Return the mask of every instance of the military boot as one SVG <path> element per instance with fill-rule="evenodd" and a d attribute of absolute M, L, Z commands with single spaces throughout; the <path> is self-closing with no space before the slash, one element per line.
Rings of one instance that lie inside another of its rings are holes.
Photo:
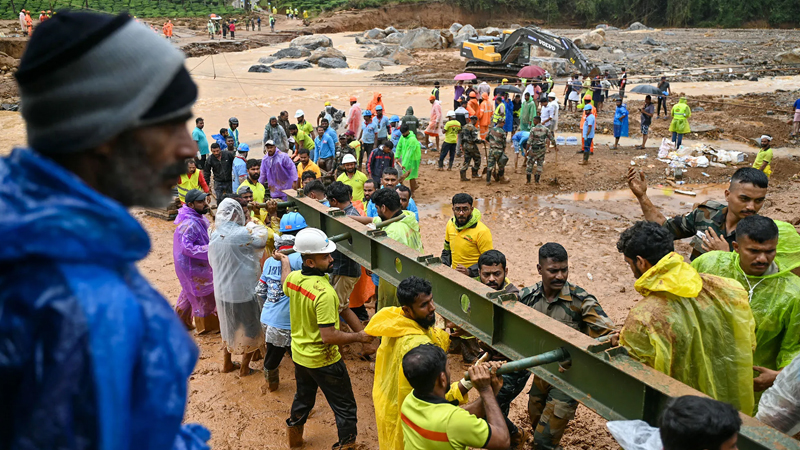
<path fill-rule="evenodd" d="M 487 170 L 486 175 L 486 182 L 487 186 L 492 184 L 492 178 L 493 170 Z"/>
<path fill-rule="evenodd" d="M 469 178 L 467 178 L 466 173 L 466 169 L 460 171 L 460 180 L 463 181 L 469 181 Z"/>
<path fill-rule="evenodd" d="M 473 168 L 472 169 L 472 178 L 474 179 L 478 179 L 480 178 L 479 169 Z"/>
<path fill-rule="evenodd" d="M 531 174 L 526 174 L 526 180 L 527 178 L 526 184 L 530 184 L 531 182 Z M 538 183 L 538 179 L 537 177 L 537 181 Z"/>
<path fill-rule="evenodd" d="M 540 183 L 540 178 L 541 174 L 540 173 L 536 173 L 535 176 L 535 183 L 538 184 Z M 528 179 L 530 182 L 530 175 Z"/>

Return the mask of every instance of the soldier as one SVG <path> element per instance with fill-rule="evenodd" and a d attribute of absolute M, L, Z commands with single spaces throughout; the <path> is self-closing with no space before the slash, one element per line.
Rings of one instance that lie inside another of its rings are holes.
<path fill-rule="evenodd" d="M 476 115 L 472 115 L 469 122 L 463 127 L 461 132 L 462 138 L 462 147 L 465 159 L 460 170 L 461 181 L 470 181 L 466 176 L 466 172 L 471 162 L 473 163 L 472 172 L 472 178 L 476 180 L 479 176 L 479 170 L 482 158 L 478 146 L 479 143 L 487 144 L 484 140 L 480 138 L 478 129 L 476 125 L 478 118 Z"/>
<path fill-rule="evenodd" d="M 491 179 L 495 168 L 495 164 L 497 164 L 497 171 L 495 175 L 495 180 L 502 183 L 508 183 L 509 179 L 504 176 L 504 170 L 509 158 L 505 155 L 506 133 L 503 128 L 505 121 L 505 117 L 498 116 L 497 121 L 494 127 L 490 129 L 487 138 L 491 149 L 488 155 L 487 162 L 487 185 L 492 185 Z"/>
<path fill-rule="evenodd" d="M 526 151 L 527 160 L 526 167 L 526 175 L 527 179 L 526 184 L 530 184 L 534 164 L 538 167 L 535 176 L 535 181 L 538 185 L 543 168 L 548 138 L 553 144 L 557 153 L 558 149 L 552 130 L 541 123 L 541 117 L 537 115 L 533 121 L 534 125 L 527 140 Z"/>
<path fill-rule="evenodd" d="M 556 243 L 547 243 L 540 248 L 537 269 L 543 280 L 531 288 L 524 288 L 520 294 L 520 301 L 528 306 L 594 338 L 612 333 L 615 326 L 600 306 L 596 298 L 581 288 L 568 282 L 568 255 L 564 247 Z M 545 450 L 560 448 L 559 443 L 570 420 L 574 417 L 578 402 L 535 375 L 529 394 L 528 410 L 534 431 L 534 448 Z M 530 373 L 525 370 L 504 376 L 504 383 L 518 387 L 513 399 L 524 387 Z M 564 371 L 568 369 L 570 361 L 559 363 L 559 370 Z"/>

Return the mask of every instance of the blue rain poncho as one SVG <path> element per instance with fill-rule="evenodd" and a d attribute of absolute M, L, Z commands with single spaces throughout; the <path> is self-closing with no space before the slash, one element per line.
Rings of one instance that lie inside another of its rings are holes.
<path fill-rule="evenodd" d="M 616 107 L 615 112 L 613 124 L 615 137 L 628 137 L 629 133 L 629 122 L 628 118 L 629 114 L 625 104 Z"/>
<path fill-rule="evenodd" d="M 187 382 L 198 357 L 198 349 L 168 303 L 137 270 L 136 262 L 146 257 L 151 247 L 147 233 L 122 205 L 96 192 L 72 173 L 30 149 L 17 149 L 0 161 L 0 232 L 5 240 L 0 251 L 0 391 L 0 448 L 15 449 L 91 448 L 105 450 L 149 449 L 206 449 L 210 433 L 200 425 L 182 425 L 187 398 Z"/>

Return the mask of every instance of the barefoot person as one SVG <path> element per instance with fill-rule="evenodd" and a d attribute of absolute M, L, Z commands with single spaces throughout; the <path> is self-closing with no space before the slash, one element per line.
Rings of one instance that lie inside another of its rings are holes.
<path fill-rule="evenodd" d="M 223 363 L 222 372 L 227 373 L 239 369 L 240 377 L 252 373 L 249 364 L 255 351 L 261 349 L 265 346 L 264 332 L 259 321 L 261 310 L 259 303 L 253 293 L 253 287 L 257 285 L 261 271 L 259 262 L 267 241 L 267 231 L 265 227 L 255 223 L 236 199 L 228 198 L 221 202 L 217 210 L 214 224 L 210 230 L 209 261 L 214 273 L 214 288 L 223 344 Z M 231 354 L 243 356 L 241 365 L 232 363 Z"/>

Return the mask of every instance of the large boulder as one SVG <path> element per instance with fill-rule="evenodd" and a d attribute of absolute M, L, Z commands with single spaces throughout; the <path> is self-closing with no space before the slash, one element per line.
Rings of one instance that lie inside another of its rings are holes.
<path fill-rule="evenodd" d="M 278 59 L 289 58 L 295 58 L 308 57 L 311 55 L 311 51 L 304 47 L 289 47 L 278 51 L 271 56 Z"/>
<path fill-rule="evenodd" d="M 496 36 L 498 37 L 502 35 L 502 31 L 500 28 L 492 27 L 488 27 L 478 30 L 478 34 L 481 36 Z"/>
<path fill-rule="evenodd" d="M 399 32 L 395 27 L 391 26 L 389 26 L 383 30 L 384 34 L 388 36 L 389 35 Z"/>
<path fill-rule="evenodd" d="M 258 62 L 261 64 L 271 64 L 277 60 L 278 58 L 271 56 L 269 57 L 263 57 L 259 58 Z"/>
<path fill-rule="evenodd" d="M 381 40 L 368 39 L 361 36 L 355 36 L 355 40 L 356 44 L 363 45 L 376 45 L 381 44 Z"/>
<path fill-rule="evenodd" d="M 306 61 L 313 64 L 318 64 L 321 59 L 326 58 L 334 58 L 343 60 L 347 59 L 345 55 L 340 51 L 332 47 L 320 47 L 313 51 L 310 56 Z"/>
<path fill-rule="evenodd" d="M 549 72 L 553 76 L 564 76 L 569 74 L 573 71 L 572 67 L 567 60 L 562 58 L 540 57 L 532 57 L 529 64 L 541 67 Z"/>
<path fill-rule="evenodd" d="M 605 33 L 601 34 L 602 30 L 594 30 L 591 32 L 582 34 L 574 39 L 573 41 L 578 48 L 582 49 L 597 50 L 601 48 L 605 43 L 605 39 L 604 34 Z"/>
<path fill-rule="evenodd" d="M 312 68 L 311 64 L 305 61 L 285 61 L 276 63 L 271 66 L 275 69 L 296 70 Z"/>
<path fill-rule="evenodd" d="M 440 33 L 441 39 L 442 37 L 443 48 L 447 48 L 452 46 L 454 38 L 454 34 L 452 33 L 448 30 L 441 30 Z"/>
<path fill-rule="evenodd" d="M 321 58 L 318 62 L 319 67 L 324 68 L 348 68 L 349 66 L 345 60 L 337 58 L 329 58 Z"/>
<path fill-rule="evenodd" d="M 422 48 L 427 49 L 442 49 L 444 40 L 438 30 L 431 30 L 423 27 L 410 30 L 408 31 L 400 42 L 400 46 L 409 49 L 418 49 Z"/>
<path fill-rule="evenodd" d="M 774 56 L 774 60 L 777 62 L 787 64 L 800 64 L 800 48 L 796 48 L 786 52 L 779 53 Z"/>
<path fill-rule="evenodd" d="M 399 64 L 405 65 L 409 65 L 413 63 L 415 59 L 414 58 L 410 50 L 399 46 L 389 58 L 395 61 Z"/>
<path fill-rule="evenodd" d="M 383 43 L 390 44 L 400 44 L 403 38 L 404 34 L 399 32 L 395 32 L 385 36 L 387 37 L 382 40 Z"/>
<path fill-rule="evenodd" d="M 378 45 L 367 52 L 364 57 L 369 59 L 387 56 L 392 53 L 392 49 L 384 45 Z"/>
<path fill-rule="evenodd" d="M 554 53 L 541 47 L 537 46 L 531 46 L 531 57 L 544 57 L 548 58 L 550 57 L 554 57 Z"/>
<path fill-rule="evenodd" d="M 270 67 L 266 65 L 262 64 L 255 64 L 257 65 L 252 65 L 248 70 L 248 72 L 267 73 L 271 72 L 272 71 Z"/>
<path fill-rule="evenodd" d="M 461 45 L 464 42 L 471 38 L 478 36 L 477 30 L 473 26 L 468 24 L 461 28 L 454 36 L 453 45 L 457 47 Z"/>
<path fill-rule="evenodd" d="M 649 30 L 653 30 L 653 28 L 647 26 L 639 22 L 634 22 L 626 29 L 629 31 Z"/>
<path fill-rule="evenodd" d="M 459 23 L 454 23 L 449 27 L 449 31 L 454 35 L 460 31 L 463 27 L 464 26 Z"/>
<path fill-rule="evenodd" d="M 291 47 L 304 47 L 310 50 L 313 50 L 320 47 L 329 47 L 333 46 L 332 41 L 329 37 L 322 35 L 307 35 L 303 36 L 300 36 L 292 40 L 290 44 Z"/>
<path fill-rule="evenodd" d="M 383 65 L 378 61 L 374 60 L 370 60 L 360 65 L 359 68 L 360 70 L 369 71 L 383 71 Z"/>
<path fill-rule="evenodd" d="M 381 58 L 375 58 L 371 60 L 379 63 L 383 66 L 393 66 L 397 65 L 397 62 L 389 57 L 390 58 L 383 57 L 379 57 Z"/>
<path fill-rule="evenodd" d="M 369 30 L 364 33 L 364 37 L 368 39 L 378 40 L 382 39 L 386 37 L 386 35 L 383 30 L 376 28 L 372 28 L 374 29 Z"/>
<path fill-rule="evenodd" d="M 591 30 L 590 33 L 595 33 L 599 34 L 604 37 L 606 37 L 606 30 L 604 29 L 594 29 L 596 30 Z"/>

